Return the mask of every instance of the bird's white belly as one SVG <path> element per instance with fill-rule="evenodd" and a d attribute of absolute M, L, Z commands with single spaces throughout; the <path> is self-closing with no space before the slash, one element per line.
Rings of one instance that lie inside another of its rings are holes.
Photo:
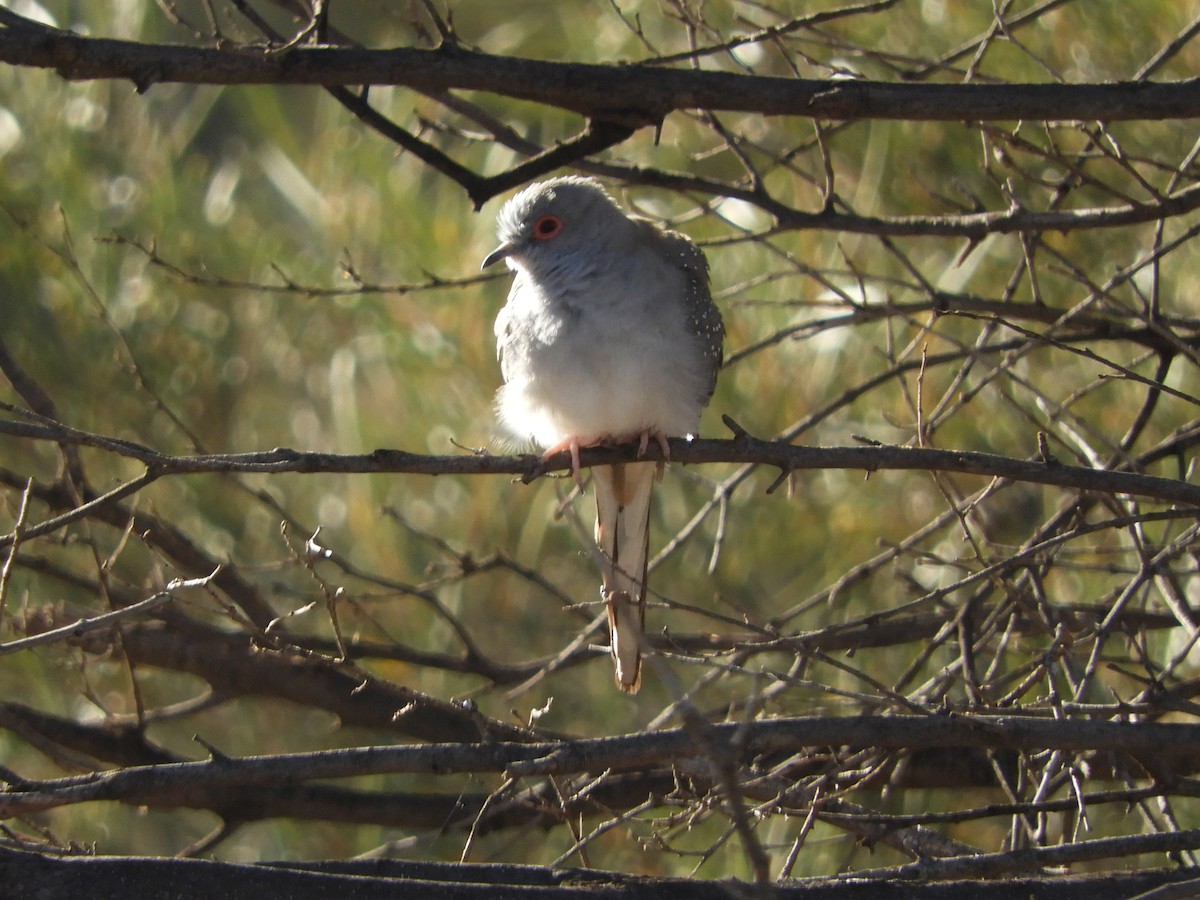
<path fill-rule="evenodd" d="M 548 447 L 570 436 L 591 442 L 604 437 L 625 441 L 648 430 L 678 436 L 693 433 L 698 428 L 701 389 L 697 388 L 695 375 L 679 365 L 680 335 L 673 339 L 656 329 L 637 331 L 619 328 L 613 334 L 600 334 L 594 323 L 573 323 L 528 344 L 525 362 L 498 394 L 499 418 L 514 436 Z"/>

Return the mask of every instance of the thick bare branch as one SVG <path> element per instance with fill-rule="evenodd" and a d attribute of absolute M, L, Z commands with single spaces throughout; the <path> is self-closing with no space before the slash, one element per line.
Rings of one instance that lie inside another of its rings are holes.
<path fill-rule="evenodd" d="M 0 814 L 11 816 L 73 803 L 113 800 L 144 802 L 168 792 L 201 788 L 214 790 L 249 785 L 399 773 L 434 774 L 504 772 L 514 777 L 635 770 L 672 763 L 684 768 L 702 751 L 686 728 L 658 732 L 580 740 L 531 743 L 487 742 L 356 748 L 255 758 L 221 757 L 205 761 L 126 768 L 122 770 L 12 785 L 0 798 Z M 813 717 L 712 725 L 709 737 L 744 762 L 765 754 L 794 753 L 806 748 L 847 747 L 911 750 L 934 748 L 978 748 L 1032 751 L 1051 749 L 1068 752 L 1121 753 L 1168 772 L 1176 760 L 1194 759 L 1200 752 L 1200 725 L 1129 723 L 1008 716 L 964 716 L 942 717 Z"/>
<path fill-rule="evenodd" d="M 672 111 L 698 108 L 837 120 L 873 118 L 934 121 L 1073 120 L 1156 120 L 1200 117 L 1200 80 L 1169 83 L 1081 84 L 897 84 L 855 80 L 823 81 L 644 66 L 565 63 L 498 56 L 449 45 L 437 50 L 404 48 L 381 50 L 294 46 L 283 50 L 240 48 L 235 50 L 154 44 L 82 36 L 71 32 L 10 26 L 0 32 L 0 61 L 8 64 L 53 69 L 67 79 L 127 79 L 143 92 L 157 83 L 337 85 L 398 85 L 426 91 L 453 89 L 480 91 L 574 111 L 592 119 L 635 126 L 652 125 Z"/>
<path fill-rule="evenodd" d="M 494 864 L 459 864 L 381 859 L 241 865 L 208 860 L 89 856 L 50 856 L 2 847 L 0 851 L 0 872 L 15 895 L 33 896 L 40 892 L 64 896 L 88 896 L 101 900 L 122 900 L 129 896 L 218 896 L 232 900 L 254 900 L 266 896 L 286 896 L 300 900 L 323 900 L 331 896 L 353 896 L 359 900 L 391 900 L 404 894 L 437 900 L 515 900 L 534 897 L 550 900 L 648 900 L 682 894 L 694 900 L 726 900 L 743 886 L 734 883 L 637 876 L 615 871 Z M 1180 884 L 1194 877 L 1187 871 L 1157 871 L 1137 873 L 1113 872 L 1095 876 L 1032 878 L 990 884 L 976 880 L 927 885 L 919 896 L 942 900 L 969 896 L 985 900 L 1027 900 L 1031 896 L 1047 895 L 1088 897 L 1094 900 L 1125 900 L 1157 887 Z M 883 900 L 895 896 L 895 887 L 836 879 L 814 884 L 783 884 L 772 889 L 772 896 L 785 900 Z M 916 888 L 908 885 L 904 893 L 914 897 Z"/>

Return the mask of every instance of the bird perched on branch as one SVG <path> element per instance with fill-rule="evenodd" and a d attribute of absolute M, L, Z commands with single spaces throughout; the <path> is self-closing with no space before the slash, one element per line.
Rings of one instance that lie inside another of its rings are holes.
<path fill-rule="evenodd" d="M 517 275 L 494 327 L 505 385 L 497 392 L 498 417 L 513 436 L 543 447 L 545 458 L 567 450 L 578 483 L 580 447 L 637 440 L 642 454 L 652 439 L 669 455 L 667 437 L 696 434 L 702 411 L 711 397 L 722 358 L 723 322 L 710 294 L 707 262 L 701 250 L 685 236 L 623 211 L 597 181 L 578 177 L 560 177 L 531 185 L 510 199 L 497 216 L 500 244 L 483 262 L 484 269 L 503 259 Z M 602 556 L 602 596 L 607 607 L 617 686 L 634 694 L 640 686 L 650 499 L 658 465 L 652 461 L 593 467 L 597 503 L 596 540 Z"/>

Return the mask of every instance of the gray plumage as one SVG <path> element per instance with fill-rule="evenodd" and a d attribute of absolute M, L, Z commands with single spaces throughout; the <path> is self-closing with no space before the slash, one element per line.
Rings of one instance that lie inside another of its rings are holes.
<path fill-rule="evenodd" d="M 626 214 L 595 180 L 565 176 L 532 185 L 506 202 L 497 219 L 500 246 L 483 262 L 486 267 L 504 258 L 516 275 L 507 302 L 496 319 L 497 350 L 505 383 L 496 396 L 499 419 L 514 438 L 536 444 L 550 454 L 570 449 L 578 478 L 578 448 L 608 441 L 656 440 L 666 449 L 665 437 L 696 434 L 702 410 L 711 397 L 722 358 L 723 323 L 710 295 L 707 263 L 702 251 L 686 237 L 643 218 Z M 593 468 L 597 492 L 597 543 L 604 556 L 602 593 L 607 606 L 618 685 L 628 693 L 638 690 L 650 490 L 655 472 L 653 462 Z"/>

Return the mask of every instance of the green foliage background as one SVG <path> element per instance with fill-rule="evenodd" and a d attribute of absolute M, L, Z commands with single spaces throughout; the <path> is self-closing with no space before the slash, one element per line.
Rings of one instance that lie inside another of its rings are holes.
<path fill-rule="evenodd" d="M 506 276 L 476 277 L 499 200 L 476 213 L 462 191 L 360 125 L 318 88 L 155 86 L 141 96 L 126 82 L 67 83 L 51 73 L 0 69 L 0 319 L 9 351 L 50 393 L 70 425 L 179 453 L 262 450 L 277 446 L 348 453 L 383 447 L 447 454 L 459 445 L 497 450 L 490 402 L 499 380 L 490 325 L 508 289 Z M 289 550 L 311 534 L 360 569 L 405 586 L 431 582 L 489 655 L 512 662 L 559 651 L 579 629 L 561 600 L 593 601 L 597 580 L 570 517 L 555 517 L 565 482 L 547 478 L 527 487 L 499 478 L 295 476 L 170 478 L 141 493 L 136 504 L 176 523 L 200 546 L 269 584 L 277 612 L 302 609 L 319 595 Z M 865 302 L 914 300 L 904 263 L 872 236 L 807 231 L 749 241 L 771 223 L 747 205 L 727 201 L 707 210 L 665 191 L 634 187 L 620 196 L 706 242 L 734 363 L 723 374 L 703 431 L 720 437 L 724 412 L 757 436 L 777 435 L 888 365 L 888 347 L 905 359 L 975 340 L 977 321 L 900 319 L 829 330 L 743 356 L 738 352 L 796 323 L 847 308 L 831 287 Z M 710 575 L 714 516 L 655 571 L 652 584 L 674 601 L 757 623 L 802 605 L 861 560 L 904 538 L 947 506 L 930 476 L 829 471 L 796 475 L 789 489 L 763 495 L 776 472 L 761 472 L 731 498 L 720 560 Z M 837 194 L 863 215 L 948 211 L 947 201 L 1043 205 L 1049 189 L 1018 178 L 1010 198 L 997 192 L 1006 160 L 965 124 L 863 122 L 825 127 Z M 990 51 L 977 67 L 979 79 L 1097 81 L 1127 79 L 1198 12 L 1194 2 L 1073 3 Z M 455 28 L 470 43 L 499 54 L 598 62 L 647 56 L 631 22 L 661 54 L 687 50 L 687 31 L 658 3 L 550 3 L 455 3 Z M 472 696 L 487 715 L 523 719 L 554 696 L 541 726 L 583 736 L 637 731 L 657 716 L 671 694 L 651 677 L 637 699 L 613 691 L 606 660 L 600 658 L 512 699 L 473 680 L 397 664 L 374 664 L 377 674 L 444 698 Z M 991 25 L 993 3 L 923 0 L 830 26 L 804 77 L 844 70 L 881 80 L 952 51 Z M 339 727 L 326 715 L 265 702 L 243 701 L 149 729 L 155 741 L 196 758 L 195 733 L 230 754 L 260 754 L 395 740 Z M 0 658 L 0 696 L 71 717 L 134 713 L 128 671 L 119 661 L 62 649 Z M 458 858 L 462 836 L 402 835 L 385 829 L 270 822 L 247 827 L 217 852 L 227 859 L 353 856 L 394 840 L 411 856 Z M 114 853 L 172 854 L 211 828 L 211 816 L 100 806 L 60 810 L 40 820 L 58 837 Z M 824 175 L 811 122 L 725 114 L 723 127 L 744 137 L 773 194 L 798 207 L 819 209 Z M 1102 442 L 1117 440 L 1137 408 L 1138 385 L 1094 380 L 1102 368 L 1087 360 L 1031 355 L 1021 373 Z M 943 289 L 998 298 L 1023 251 L 1018 237 L 991 237 L 968 255 L 963 240 L 894 239 L 902 254 Z M 401 592 L 330 571 L 351 597 L 342 614 L 347 633 L 444 650 L 454 639 L 424 604 Z M 1040 414 L 1030 398 L 988 389 L 938 426 L 937 445 L 1030 456 Z M 132 536 L 81 525 L 65 540 L 40 542 L 35 554 L 94 577 L 96 554 L 113 582 L 148 594 L 176 575 Z M 741 165 L 700 117 L 677 114 L 615 151 L 622 160 L 729 180 Z M 900 444 L 914 437 L 913 376 L 868 393 L 796 435 L 801 443 L 850 443 L 854 434 Z M 372 89 L 375 106 L 410 128 L 426 116 L 425 136 L 486 173 L 518 161 L 502 146 L 463 139 L 434 103 L 404 90 Z M 58 24 L 140 41 L 186 41 L 149 0 L 86 5 L 44 2 Z M 1103 283 L 1153 232 L 1152 228 L 1044 236 L 1057 252 Z M 913 589 L 900 577 L 868 579 L 786 620 L 799 631 L 904 603 Z M 656 547 L 688 521 L 732 468 L 675 469 L 665 479 L 653 524 Z M 333 3 L 335 25 L 373 48 L 420 43 L 407 4 Z M 862 679 L 818 664 L 803 683 L 772 701 L 771 714 L 857 711 Z M 686 874 L 697 859 L 638 849 L 649 826 L 634 824 L 592 845 L 593 865 Z M 1196 138 L 1181 122 L 1112 125 L 1125 159 L 1183 160 Z M 94 596 L 21 569 L 9 589 L 6 628 L 45 604 L 94 612 Z M 489 836 L 472 858 L 546 862 L 571 846 L 568 833 Z M 430 536 L 477 558 L 499 551 L 540 572 L 561 597 L 502 570 L 450 579 L 458 560 Z M 1183 249 L 1162 268 L 1158 290 L 1170 311 L 1193 315 L 1194 250 Z M 0 438 L 2 465 L 49 483 L 59 462 L 53 448 Z M 1056 492 L 1022 489 L 996 532 L 1012 541 L 1061 501 Z M 473 98 L 502 116 L 522 113 L 533 140 L 568 136 L 579 122 L 484 96 Z M 182 701 L 200 688 L 183 675 L 138 671 L 147 706 Z M 0 735 L 0 760 L 29 778 L 62 774 L 7 731 Z M 889 685 L 918 655 L 918 646 L 854 661 L 859 671 Z M 1063 309 L 1082 298 L 1078 280 L 1052 264 L 1039 271 L 1042 296 Z M 650 631 L 721 630 L 708 615 L 652 608 Z M 137 466 L 84 450 L 92 481 L 100 488 L 137 474 Z M 1103 581 L 1084 571 L 1052 585 L 1062 602 L 1088 602 L 1103 594 Z M 796 870 L 833 870 L 849 851 L 828 831 Z M 1082 145 L 1079 129 L 1003 123 L 1037 144 Z M 1184 400 L 1164 399 L 1150 437 L 1166 435 L 1193 415 Z M 750 4 L 708 4 L 709 23 L 727 32 L 744 27 Z M 747 875 L 732 842 L 699 868 L 702 875 Z M 790 75 L 785 61 L 750 47 L 743 61 L 760 74 Z M 1184 78 L 1197 71 L 1197 49 L 1185 49 L 1156 78 Z M 939 398 L 958 371 L 951 365 L 926 372 L 923 394 Z M 746 687 L 719 681 L 700 695 L 709 706 L 740 699 Z M 1141 190 L 1117 161 L 1095 169 L 1123 192 Z M 185 606 L 191 615 L 227 624 L 217 606 L 198 592 Z M 330 626 L 320 603 L 295 621 L 326 637 Z M 1072 204 L 1110 204 L 1112 193 L 1081 185 Z M 678 844 L 708 848 L 720 831 L 710 822 Z M 946 801 L 912 792 L 892 807 L 918 809 Z M 799 823 L 780 820 L 767 837 L 786 845 Z M 946 535 L 928 551 L 950 558 L 966 551 Z M 1193 391 L 1195 371 L 1177 366 L 1172 386 Z M 420 780 L 376 779 L 372 787 L 420 788 Z M 997 841 L 974 826 L 961 835 L 985 845 Z M 7 494 L 6 529 L 15 519 L 19 493 Z M 433 277 L 456 285 L 408 291 Z M 914 557 L 902 565 L 910 575 L 931 562 Z M 1132 352 L 1120 361 L 1152 373 Z M 283 537 L 281 508 L 296 522 Z M 182 273 L 154 263 L 149 247 Z M 899 861 L 882 851 L 868 865 Z M 1026 280 L 1014 299 L 1033 300 Z M 736 69 L 723 55 L 706 64 Z M 1047 184 L 1062 175 L 1046 161 Z M 686 682 L 697 673 L 673 661 Z M 787 166 L 768 161 L 795 150 Z"/>

